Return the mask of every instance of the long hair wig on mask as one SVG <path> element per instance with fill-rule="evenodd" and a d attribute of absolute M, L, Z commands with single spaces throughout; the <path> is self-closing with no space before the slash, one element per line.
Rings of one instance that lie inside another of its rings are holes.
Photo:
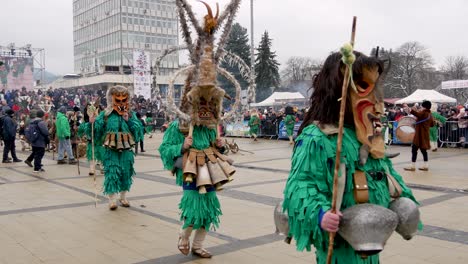
<path fill-rule="evenodd" d="M 341 102 L 337 100 L 341 97 L 345 66 L 341 60 L 342 56 L 340 53 L 336 52 L 328 56 L 324 64 L 319 73 L 314 76 L 312 86 L 313 92 L 309 100 L 310 106 L 299 129 L 298 136 L 305 127 L 317 121 L 321 124 L 338 124 L 339 120 L 340 106 Z M 365 67 L 378 67 L 380 75 L 384 69 L 383 61 L 375 57 L 368 57 L 360 52 L 354 51 L 356 59 L 352 67 L 353 71 L 353 78 L 355 83 L 358 84 L 362 76 L 362 69 Z M 349 95 L 347 97 L 345 116 L 345 124 L 350 125 L 354 124 Z M 348 91 L 353 88 L 349 87 Z"/>

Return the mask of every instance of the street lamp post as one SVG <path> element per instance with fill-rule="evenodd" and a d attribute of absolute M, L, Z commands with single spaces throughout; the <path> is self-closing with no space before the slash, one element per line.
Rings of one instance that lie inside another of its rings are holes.
<path fill-rule="evenodd" d="M 255 95 L 255 90 L 254 92 L 255 86 L 255 74 L 254 67 L 255 63 L 254 44 L 254 26 L 253 7 L 253 0 L 250 0 L 251 8 L 251 66 L 250 79 L 251 77 L 250 83 L 250 87 L 248 87 L 254 91 L 250 91 Z M 250 98 L 254 103 L 255 101 L 255 96 L 252 97 L 254 98 Z"/>

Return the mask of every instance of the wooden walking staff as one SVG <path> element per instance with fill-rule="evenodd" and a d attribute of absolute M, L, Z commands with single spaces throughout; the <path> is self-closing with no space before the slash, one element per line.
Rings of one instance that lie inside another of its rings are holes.
<path fill-rule="evenodd" d="M 342 94 L 340 107 L 339 124 L 339 128 L 337 141 L 336 154 L 335 164 L 334 171 L 333 186 L 332 203 L 331 212 L 335 214 L 337 210 L 336 205 L 337 200 L 338 180 L 339 169 L 340 165 L 340 161 L 342 146 L 343 133 L 344 125 L 344 120 L 346 107 L 347 95 L 350 78 L 352 74 L 350 65 L 346 63 L 346 66 L 343 83 L 342 90 Z M 327 259 L 327 264 L 331 264 L 333 252 L 334 239 L 336 234 L 337 233 L 331 232 L 329 234 L 329 243 Z M 350 43 L 351 47 L 354 47 L 355 36 L 356 30 L 356 23 L 357 17 L 354 16 L 352 26 L 351 41 Z M 342 175 L 343 178 L 347 175 Z M 351 51 L 352 54 L 352 48 Z"/>
<path fill-rule="evenodd" d="M 95 207 L 97 207 L 97 185 L 95 167 L 95 156 L 94 137 L 94 122 L 91 122 L 91 144 L 92 156 L 90 169 L 93 170 L 93 179 L 95 191 Z M 93 105 L 92 104 L 88 106 L 88 108 L 87 113 L 89 117 L 89 119 L 93 118 L 94 119 L 97 115 L 97 108 Z"/>

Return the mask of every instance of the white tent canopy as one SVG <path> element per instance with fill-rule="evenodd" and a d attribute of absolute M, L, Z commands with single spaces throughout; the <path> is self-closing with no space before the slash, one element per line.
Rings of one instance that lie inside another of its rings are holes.
<path fill-rule="evenodd" d="M 274 106 L 281 105 L 287 103 L 301 103 L 305 102 L 305 98 L 301 93 L 297 92 L 274 92 L 273 94 L 263 101 L 259 103 L 254 103 L 250 104 L 250 106 L 255 107 L 259 107 Z"/>
<path fill-rule="evenodd" d="M 427 90 L 417 89 L 416 91 L 407 97 L 401 99 L 396 101 L 395 104 L 414 103 L 420 103 L 424 101 L 429 101 L 435 103 L 456 103 L 456 99 L 442 94 L 434 90 Z"/>

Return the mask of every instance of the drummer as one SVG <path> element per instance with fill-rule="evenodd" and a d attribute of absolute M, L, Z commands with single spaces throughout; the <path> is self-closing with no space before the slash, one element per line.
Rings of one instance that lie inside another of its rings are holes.
<path fill-rule="evenodd" d="M 428 157 L 427 150 L 431 148 L 430 145 L 429 132 L 430 128 L 434 125 L 432 116 L 431 111 L 431 101 L 424 101 L 422 104 L 422 109 L 418 110 L 417 104 L 410 109 L 407 105 L 404 110 L 416 117 L 415 130 L 415 135 L 412 144 L 412 162 L 410 166 L 403 168 L 407 171 L 415 171 L 417 155 L 419 149 L 423 155 L 424 165 L 418 169 L 424 171 L 429 171 L 428 161 Z"/>

